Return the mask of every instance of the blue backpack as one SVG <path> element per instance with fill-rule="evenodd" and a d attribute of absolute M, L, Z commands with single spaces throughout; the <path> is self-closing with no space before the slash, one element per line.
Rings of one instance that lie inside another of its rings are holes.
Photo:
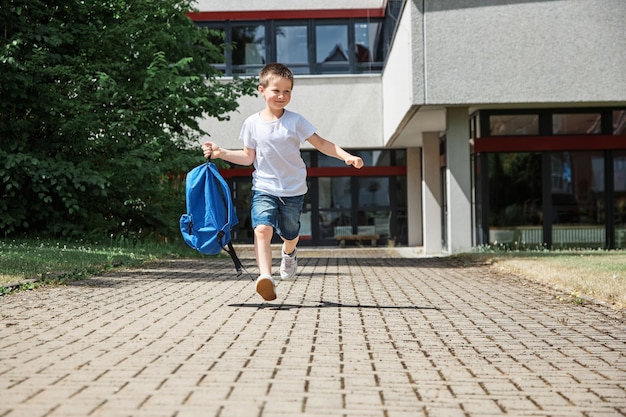
<path fill-rule="evenodd" d="M 231 241 L 231 229 L 239 222 L 232 199 L 229 186 L 220 174 L 215 164 L 207 160 L 207 162 L 189 171 L 186 176 L 186 201 L 187 213 L 182 215 L 180 219 L 180 228 L 184 241 L 191 247 L 204 254 L 217 255 L 224 249 L 233 260 L 239 277 L 242 273 L 242 265 L 236 254 Z"/>

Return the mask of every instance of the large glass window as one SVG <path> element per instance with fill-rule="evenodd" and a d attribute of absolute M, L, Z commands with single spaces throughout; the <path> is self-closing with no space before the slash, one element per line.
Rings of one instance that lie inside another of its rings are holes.
<path fill-rule="evenodd" d="M 626 151 L 620 151 L 615 154 L 613 161 L 614 180 L 613 205 L 615 232 L 615 244 L 617 248 L 626 249 Z"/>
<path fill-rule="evenodd" d="M 406 164 L 406 151 L 401 149 L 383 149 L 351 150 L 351 152 L 362 156 L 373 174 L 367 177 L 358 175 L 359 171 L 346 166 L 343 161 L 325 155 L 316 150 L 303 149 L 302 156 L 309 170 L 309 176 L 307 180 L 308 191 L 305 195 L 303 210 L 300 220 L 301 224 L 300 235 L 304 244 L 337 244 L 337 236 L 354 235 L 378 235 L 374 242 L 379 245 L 394 244 L 407 244 L 408 236 L 407 207 L 407 183 L 405 175 L 387 175 L 390 167 Z M 234 234 L 234 240 L 239 243 L 252 243 L 254 237 L 250 219 L 251 192 L 251 179 L 248 173 L 243 173 L 228 179 L 232 184 L 233 196 L 235 200 L 239 222 Z M 348 245 L 363 244 L 359 239 L 346 241 Z M 371 239 L 365 239 L 365 245 L 369 245 Z M 281 240 L 275 236 L 273 241 L 277 243 Z"/>
<path fill-rule="evenodd" d="M 378 22 L 358 22 L 354 24 L 355 42 L 355 52 L 357 67 L 357 72 L 368 72 L 376 68 L 382 70 L 382 63 L 383 59 L 382 54 L 381 36 L 382 24 Z"/>
<path fill-rule="evenodd" d="M 604 247 L 606 238 L 604 199 L 604 155 L 600 152 L 559 152 L 550 154 L 551 165 L 552 193 L 552 209 L 551 218 L 553 226 L 552 231 L 552 242 L 554 247 Z"/>
<path fill-rule="evenodd" d="M 512 135 L 537 135 L 539 132 L 539 119 L 538 115 L 524 115 L 512 114 L 510 115 L 492 115 L 489 117 L 490 133 L 491 136 Z"/>
<path fill-rule="evenodd" d="M 322 73 L 335 72 L 349 72 L 350 56 L 348 38 L 348 24 L 319 24 L 315 27 L 316 41 L 316 62 L 318 65 L 318 71 Z"/>
<path fill-rule="evenodd" d="M 221 38 L 209 35 L 210 39 L 217 45 L 224 45 L 224 61 L 214 64 L 227 75 L 240 74 L 255 74 L 262 65 L 269 62 L 280 62 L 286 64 L 297 74 L 381 72 L 396 20 L 389 17 L 384 19 L 376 18 L 364 20 L 359 19 L 291 20 L 269 20 L 257 22 L 243 21 L 199 22 L 200 25 L 221 31 L 228 36 Z"/>
<path fill-rule="evenodd" d="M 513 246 L 540 246 L 543 241 L 542 221 L 543 215 L 542 203 L 541 162 L 541 155 L 537 153 L 494 153 L 488 155 L 489 220 L 489 243 L 498 245 Z"/>
<path fill-rule="evenodd" d="M 332 239 L 337 235 L 352 234 L 351 229 L 352 195 L 351 191 L 352 185 L 352 177 L 320 177 L 318 180 L 318 190 L 319 218 L 320 238 L 325 239 Z"/>
<path fill-rule="evenodd" d="M 601 113 L 575 113 L 569 114 L 553 114 L 552 119 L 553 134 L 597 134 L 601 133 Z"/>
<path fill-rule="evenodd" d="M 475 157 L 475 216 L 477 227 L 476 242 L 481 243 L 545 243 L 554 248 L 626 248 L 626 152 L 620 143 L 626 132 L 626 110 L 622 108 L 588 108 L 584 109 L 548 109 L 490 110 L 478 111 L 470 116 L 470 130 L 474 140 Z M 497 147 L 492 145 L 498 142 L 482 138 L 507 135 Z M 522 138 L 528 134 L 542 135 L 540 142 Z M 574 139 L 565 141 L 557 135 L 570 135 Z"/>
<path fill-rule="evenodd" d="M 265 29 L 264 24 L 251 24 L 249 25 L 233 25 L 231 31 L 232 53 L 233 74 L 257 74 L 266 62 Z"/>
<path fill-rule="evenodd" d="M 285 25 L 281 24 L 276 26 L 275 36 L 276 42 L 276 53 L 277 61 L 288 65 L 294 73 L 298 74 L 309 73 L 308 42 L 307 25 Z"/>

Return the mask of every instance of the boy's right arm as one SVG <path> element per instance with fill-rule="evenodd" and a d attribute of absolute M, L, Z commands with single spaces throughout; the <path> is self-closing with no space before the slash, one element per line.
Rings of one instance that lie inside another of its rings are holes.
<path fill-rule="evenodd" d="M 244 147 L 242 150 L 230 150 L 221 148 L 215 143 L 206 141 L 202 146 L 203 153 L 205 158 L 219 158 L 237 165 L 247 166 L 252 164 L 256 154 L 254 149 Z"/>

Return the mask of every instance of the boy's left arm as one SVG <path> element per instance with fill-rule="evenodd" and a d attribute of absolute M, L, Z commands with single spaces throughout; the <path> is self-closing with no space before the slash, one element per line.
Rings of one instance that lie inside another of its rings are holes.
<path fill-rule="evenodd" d="M 316 133 L 307 139 L 317 150 L 327 155 L 344 161 L 347 165 L 351 165 L 358 169 L 359 169 L 363 166 L 363 162 L 361 158 L 349 153 L 337 145 L 321 137 Z"/>

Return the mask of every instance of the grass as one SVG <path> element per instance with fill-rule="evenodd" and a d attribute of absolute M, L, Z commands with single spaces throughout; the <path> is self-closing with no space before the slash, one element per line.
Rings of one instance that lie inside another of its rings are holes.
<path fill-rule="evenodd" d="M 57 283 L 62 283 L 69 279 L 83 279 L 115 268 L 135 266 L 156 259 L 200 256 L 197 252 L 181 244 L 159 244 L 155 243 L 121 244 L 117 243 L 105 245 L 99 244 L 87 244 L 79 242 L 69 243 L 34 239 L 32 240 L 20 240 L 0 241 L 0 293 L 5 293 L 20 287 L 28 289 L 42 284 Z"/>
<path fill-rule="evenodd" d="M 503 272 L 525 277 L 553 287 L 570 295 L 560 298 L 579 304 L 584 304 L 589 298 L 601 301 L 608 304 L 617 310 L 626 310 L 626 251 L 586 250 L 573 250 L 551 251 L 542 250 L 530 251 L 503 251 L 481 252 L 462 254 L 454 256 L 459 260 L 465 263 L 484 263 L 489 264 Z"/>

